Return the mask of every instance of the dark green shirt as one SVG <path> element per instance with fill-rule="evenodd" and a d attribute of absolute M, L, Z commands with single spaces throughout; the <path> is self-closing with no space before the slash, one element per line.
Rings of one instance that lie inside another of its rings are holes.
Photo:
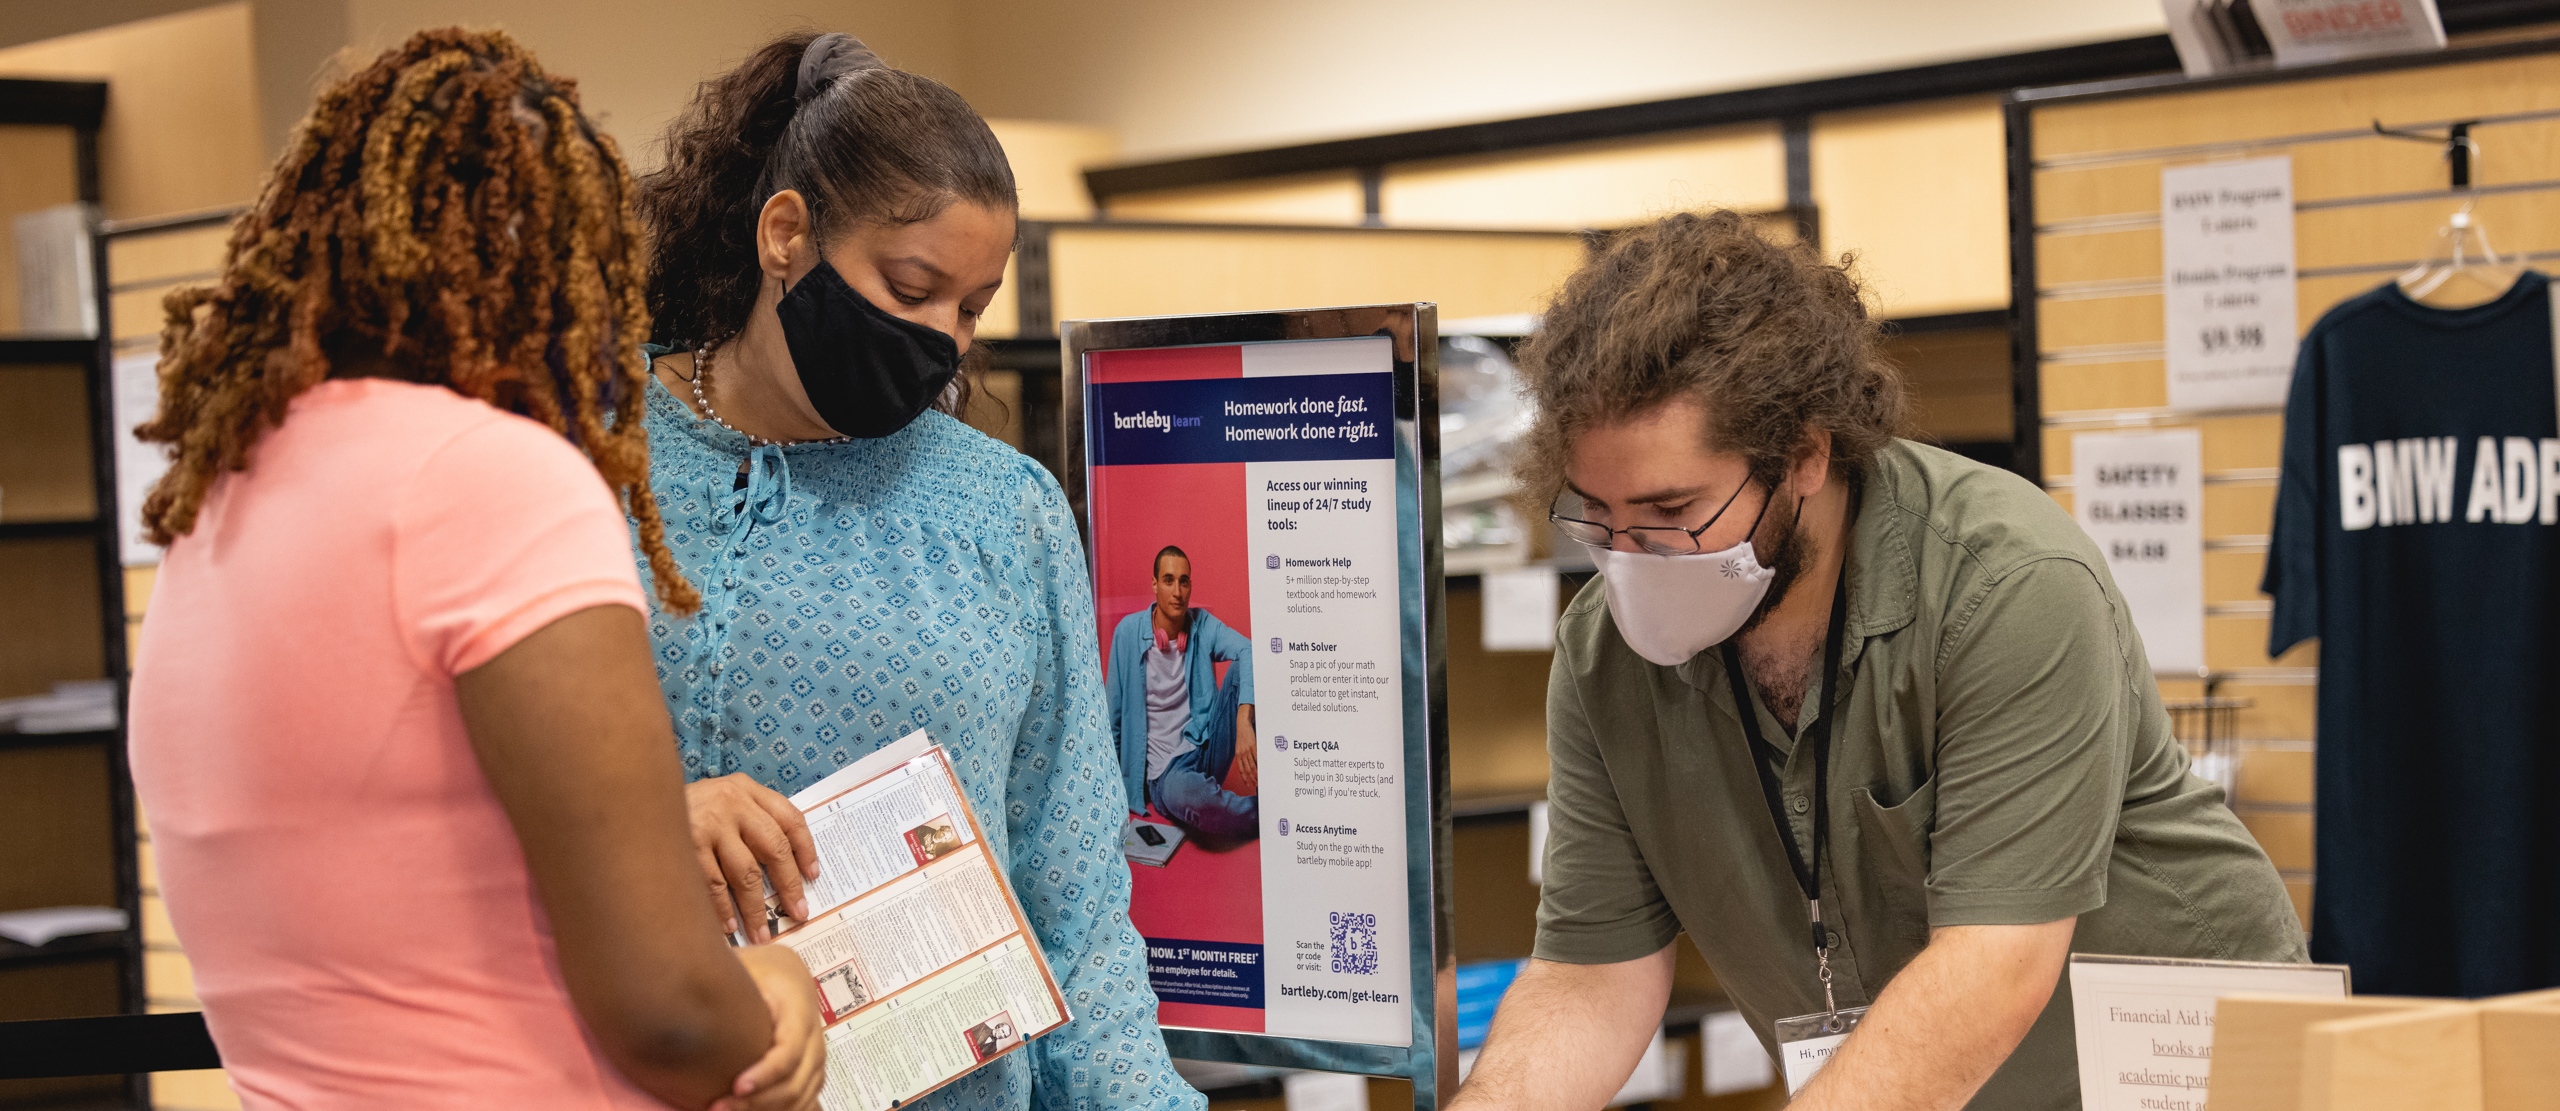
<path fill-rule="evenodd" d="M 2077 916 L 2075 952 L 2294 961 L 2306 958 L 2300 925 L 2276 871 L 2213 786 L 2189 774 L 2128 611 L 2095 545 L 2049 497 L 2019 477 L 1931 448 L 1897 440 L 1866 467 L 1846 568 L 1848 601 L 1829 781 L 1830 828 L 1820 880 L 1840 1006 L 1868 1004 L 1941 926 L 2042 923 Z M 1618 636 L 1596 579 L 1562 615 L 1548 701 L 1551 817 L 1536 956 L 1569 963 L 1616 963 L 1656 952 L 1685 930 L 1773 1054 L 1772 1020 L 1822 1009 L 1805 903 L 1770 817 L 1717 650 L 1670 668 L 1644 661 Z M 2067 976 L 2024 1042 L 1969 1106 L 1982 1109 L 2079 1108 Z M 1812 845 L 1813 763 L 1754 695 L 1765 738 L 1788 752 L 1780 782 L 1798 844 Z M 1811 683 L 1800 725 L 1816 715 Z"/>

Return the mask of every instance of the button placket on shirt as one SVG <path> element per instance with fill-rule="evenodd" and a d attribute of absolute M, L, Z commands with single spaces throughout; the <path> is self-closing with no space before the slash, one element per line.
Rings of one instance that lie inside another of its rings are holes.
<path fill-rule="evenodd" d="M 725 489 L 717 478 L 706 484 L 705 496 L 718 512 L 731 514 L 729 530 L 705 576 L 707 585 L 715 581 L 718 587 L 706 590 L 702 618 L 706 628 L 694 662 L 711 678 L 717 679 L 725 669 L 717 656 L 736 613 L 734 598 L 741 584 L 749 541 L 756 527 L 781 521 L 790 491 L 788 464 L 779 446 L 767 445 L 752 449 L 747 457 L 749 479 L 746 490 L 736 489 L 734 476 Z"/>

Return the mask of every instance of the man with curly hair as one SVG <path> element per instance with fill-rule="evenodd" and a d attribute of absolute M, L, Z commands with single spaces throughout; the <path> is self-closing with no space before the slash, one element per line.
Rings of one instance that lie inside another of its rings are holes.
<path fill-rule="evenodd" d="M 1520 360 L 1537 415 L 1523 452 L 1523 479 L 1563 532 L 1589 547 L 1601 573 L 1562 615 L 1548 701 L 1551 812 L 1535 958 L 1508 993 L 1460 1103 L 1465 1108 L 1599 1106 L 1625 1081 L 1651 1036 L 1673 982 L 1675 938 L 1686 931 L 1769 1051 L 1786 1061 L 1797 1108 L 2078 1108 L 2066 955 L 2081 952 L 2300 962 L 2303 933 L 2278 874 L 2214 787 L 2188 773 L 2126 606 L 2098 550 L 2051 498 L 2018 477 L 1899 437 L 1906 397 L 1847 264 L 1763 238 L 1737 213 L 1680 214 L 1622 235 L 1564 286 Z"/>

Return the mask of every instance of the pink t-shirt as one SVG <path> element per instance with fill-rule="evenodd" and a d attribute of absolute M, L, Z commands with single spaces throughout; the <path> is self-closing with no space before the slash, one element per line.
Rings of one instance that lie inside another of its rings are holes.
<path fill-rule="evenodd" d="M 255 448 L 250 469 L 217 482 L 192 533 L 167 550 L 136 653 L 131 712 L 132 774 L 152 832 L 164 896 L 232 1084 L 249 1108 L 660 1108 L 601 1056 L 573 1009 L 516 834 L 484 778 L 460 717 L 452 681 L 555 619 L 600 604 L 645 609 L 623 517 L 604 482 L 577 448 L 542 425 L 431 385 L 342 379 L 308 390 Z"/>

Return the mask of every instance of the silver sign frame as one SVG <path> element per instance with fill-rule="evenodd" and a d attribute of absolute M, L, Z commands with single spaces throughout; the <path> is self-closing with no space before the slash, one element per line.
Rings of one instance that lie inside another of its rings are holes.
<path fill-rule="evenodd" d="M 1084 356 L 1097 351 L 1389 336 L 1395 345 L 1394 420 L 1400 569 L 1411 551 L 1418 573 L 1398 582 L 1401 614 L 1407 894 L 1413 1028 L 1411 1046 L 1401 1047 L 1180 1027 L 1164 1028 L 1168 1048 L 1177 1058 L 1409 1079 L 1417 1111 L 1432 1111 L 1455 1081 L 1453 957 L 1447 880 L 1450 838 L 1447 760 L 1445 617 L 1440 522 L 1439 415 L 1436 304 L 1421 302 L 1260 312 L 1064 321 L 1059 325 L 1062 345 L 1061 428 L 1067 494 L 1090 554 L 1095 539 L 1087 507 L 1091 461 L 1086 424 Z"/>

